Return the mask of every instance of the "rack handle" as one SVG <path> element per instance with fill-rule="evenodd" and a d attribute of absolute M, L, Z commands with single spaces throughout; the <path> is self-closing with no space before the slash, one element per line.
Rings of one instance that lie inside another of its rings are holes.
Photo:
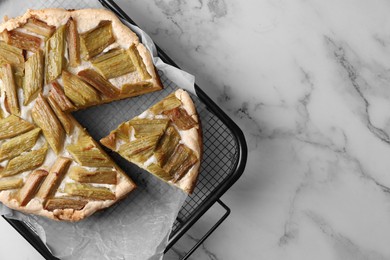
<path fill-rule="evenodd" d="M 231 209 L 224 203 L 219 199 L 215 202 L 217 202 L 224 208 L 226 212 L 225 213 L 203 237 L 191 248 L 181 260 L 186 260 L 198 249 L 201 244 L 203 244 L 208 237 L 225 221 L 230 214 L 231 213 Z"/>

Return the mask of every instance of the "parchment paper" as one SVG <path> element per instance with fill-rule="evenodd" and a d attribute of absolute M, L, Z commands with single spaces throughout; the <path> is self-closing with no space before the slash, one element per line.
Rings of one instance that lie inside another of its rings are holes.
<path fill-rule="evenodd" d="M 76 223 L 57 222 L 33 215 L 27 215 L 8 209 L 0 203 L 0 214 L 23 221 L 35 231 L 55 256 L 64 259 L 161 259 L 176 217 L 187 196 L 184 192 L 161 181 L 150 174 L 127 162 L 116 154 L 112 153 L 112 157 L 118 164 L 137 183 L 138 188 L 125 199 L 108 209 L 97 213 L 83 221 Z M 163 91 L 111 103 L 77 112 L 75 116 L 83 126 L 87 128 L 91 135 L 97 140 L 106 135 L 121 122 L 129 119 L 140 113 L 155 102 L 175 90 L 179 86 L 193 93 L 194 77 L 185 72 L 163 63 L 156 55 L 156 49 L 150 37 L 137 27 L 127 24 L 134 31 L 139 35 L 142 41 L 155 57 L 153 59 L 165 87 Z M 14 2 L 0 0 L 1 14 L 6 8 L 5 2 Z"/>

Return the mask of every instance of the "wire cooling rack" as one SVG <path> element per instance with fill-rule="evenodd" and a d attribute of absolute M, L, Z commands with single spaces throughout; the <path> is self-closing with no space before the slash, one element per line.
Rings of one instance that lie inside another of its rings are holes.
<path fill-rule="evenodd" d="M 198 97 L 192 94 L 192 98 L 194 102 L 202 125 L 204 153 L 197 185 L 192 195 L 188 196 L 175 221 L 171 235 L 172 237 L 181 230 L 184 225 L 202 205 L 218 187 L 234 170 L 239 157 L 239 148 L 234 135 L 226 125 L 214 114 L 210 110 Z M 149 107 L 169 94 L 179 88 L 160 71 L 159 72 L 160 78 L 164 86 L 163 90 L 132 98 L 90 108 L 86 110 L 82 110 L 74 113 L 75 118 L 85 127 L 94 139 L 98 140 L 105 136 L 109 133 L 109 129 L 113 129 L 123 121 L 123 117 L 114 115 L 123 113 L 123 108 L 131 108 L 126 113 L 129 119 L 141 113 Z M 138 174 L 139 170 L 135 165 L 130 165 L 117 154 L 107 151 L 110 155 L 118 164 L 123 169 L 138 183 L 142 182 L 143 175 Z"/>
<path fill-rule="evenodd" d="M 226 211 L 213 227 L 204 235 L 182 259 L 187 259 L 218 227 L 230 214 L 230 209 L 219 199 L 234 183 L 240 177 L 244 170 L 247 156 L 247 149 L 244 135 L 238 126 L 196 85 L 195 87 L 196 95 L 192 96 L 202 124 L 204 152 L 198 182 L 193 194 L 188 197 L 179 213 L 172 230 L 166 252 L 187 232 L 212 205 L 219 203 Z M 132 98 L 77 112 L 74 115 L 84 127 L 88 128 L 91 135 L 97 140 L 109 133 L 100 129 L 113 129 L 121 122 L 112 117 L 109 122 L 110 126 L 99 127 L 99 121 L 107 125 L 107 120 L 100 120 L 96 117 L 107 117 L 104 106 L 108 105 L 122 107 L 125 102 L 131 103 L 131 113 L 129 110 L 129 118 L 140 113 L 159 100 L 178 88 L 178 87 L 159 71 L 164 90 L 139 97 Z M 53 259 L 53 257 L 29 227 L 18 221 L 6 220 L 17 230 L 47 259 Z M 71 8 L 98 7 L 95 2 L 82 0 L 70 1 L 42 1 L 31 1 L 27 7 L 32 8 L 56 7 Z M 135 24 L 129 16 L 112 0 L 99 0 L 101 4 L 115 13 L 121 18 Z M 157 46 L 159 56 L 166 63 L 179 67 L 161 49 Z M 111 153 L 112 158 L 123 168 L 130 167 L 121 163 L 121 159 L 118 155 Z M 140 176 L 130 175 L 135 180 Z M 96 116 L 91 117 L 91 113 Z"/>

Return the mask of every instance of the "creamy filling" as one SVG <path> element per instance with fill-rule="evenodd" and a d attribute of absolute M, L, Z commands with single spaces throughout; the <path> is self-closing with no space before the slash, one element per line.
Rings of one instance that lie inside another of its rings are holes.
<path fill-rule="evenodd" d="M 130 132 L 130 141 L 132 141 L 136 140 L 135 133 L 135 131 L 133 127 L 131 127 Z"/>
<path fill-rule="evenodd" d="M 55 194 L 55 197 L 67 196 L 68 194 L 64 192 L 65 186 L 68 183 L 74 183 L 75 181 L 70 178 L 66 175 L 59 186 L 59 187 Z M 69 168 L 73 167 L 73 166 L 77 165 L 73 160 Z"/>
<path fill-rule="evenodd" d="M 8 162 L 8 160 L 3 160 L 5 161 L 0 162 L 0 166 L 4 168 L 4 166 L 5 168 Z"/>
<path fill-rule="evenodd" d="M 138 116 L 138 118 L 143 119 L 144 119 L 148 118 L 153 119 L 154 115 L 153 113 L 152 113 L 148 110 L 145 111 Z"/>
<path fill-rule="evenodd" d="M 68 183 L 75 183 L 75 181 L 70 178 L 66 175 L 62 181 L 54 196 L 55 197 L 69 196 L 68 194 L 64 192 L 65 186 Z M 70 167 L 74 166 L 74 162 L 72 162 L 70 166 Z"/>
<path fill-rule="evenodd" d="M 5 108 L 5 91 L 3 83 L 1 79 L 0 80 L 0 107 L 2 111 L 4 117 L 7 117 L 9 114 Z"/>
<path fill-rule="evenodd" d="M 22 88 L 18 88 L 18 98 L 20 110 L 20 117 L 25 120 L 31 122 L 32 122 L 31 111 L 34 106 L 35 102 L 35 100 L 31 101 L 28 105 L 25 106 L 23 105 L 24 99 L 23 89 Z"/>
<path fill-rule="evenodd" d="M 45 37 L 34 32 L 28 30 L 22 27 L 21 27 L 14 30 L 31 35 L 39 38 L 42 39 L 42 43 L 41 48 L 45 47 L 44 46 L 45 41 Z"/>
<path fill-rule="evenodd" d="M 105 184 L 91 183 L 93 184 L 89 184 L 95 187 L 98 187 L 110 189 L 113 192 L 115 192 L 116 185 L 110 184 Z"/>
<path fill-rule="evenodd" d="M 127 74 L 114 78 L 108 80 L 115 86 L 120 89 L 121 89 L 122 85 L 126 84 L 127 83 L 134 83 L 141 80 L 137 72 L 132 72 Z"/>
<path fill-rule="evenodd" d="M 111 50 L 116 48 L 120 48 L 120 45 L 116 42 L 113 43 L 105 48 L 103 51 L 103 53 L 105 53 Z"/>
<path fill-rule="evenodd" d="M 158 163 L 157 162 L 157 158 L 153 155 L 147 159 L 144 163 L 143 166 L 147 168 L 149 166 L 152 164 Z"/>
<path fill-rule="evenodd" d="M 77 74 L 78 72 L 83 70 L 92 68 L 92 64 L 89 61 L 81 60 L 81 62 L 79 66 L 75 67 L 70 67 L 68 68 L 69 72 L 74 73 L 72 74 Z M 61 79 L 61 83 L 62 85 L 62 81 Z"/>
<path fill-rule="evenodd" d="M 30 171 L 26 172 L 23 172 L 20 176 L 23 180 L 25 183 L 30 173 Z"/>

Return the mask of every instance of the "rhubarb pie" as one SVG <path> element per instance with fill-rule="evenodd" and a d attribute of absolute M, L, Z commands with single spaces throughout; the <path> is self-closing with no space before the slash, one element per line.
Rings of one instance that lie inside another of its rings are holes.
<path fill-rule="evenodd" d="M 117 152 L 123 157 L 129 161 L 150 172 L 161 179 L 180 188 L 188 193 L 192 193 L 197 180 L 202 152 L 202 136 L 198 118 L 195 107 L 189 95 L 186 91 L 179 89 L 154 105 L 136 117 L 119 125 L 116 130 L 112 131 L 108 136 L 100 140 L 103 145 Z"/>
<path fill-rule="evenodd" d="M 79 221 L 99 210 L 110 206 L 124 197 L 135 188 L 135 184 L 107 155 L 88 133 L 73 117 L 70 112 L 84 108 L 162 89 L 161 83 L 152 62 L 151 55 L 139 41 L 138 37 L 113 14 L 105 10 L 80 10 L 47 9 L 38 11 L 30 10 L 23 16 L 5 21 L 0 28 L 0 202 L 11 208 L 27 213 L 35 214 L 58 220 Z M 158 163 L 167 160 L 161 152 L 167 150 L 175 156 L 182 154 L 190 158 L 182 167 L 194 169 L 199 162 L 199 151 L 184 143 L 178 142 L 180 128 L 173 127 L 187 122 L 175 123 L 175 113 L 183 113 L 183 108 L 175 106 L 160 117 L 161 124 L 146 125 L 139 119 L 139 125 L 134 127 L 136 137 L 152 139 L 155 146 L 158 139 L 162 139 L 160 148 L 156 149 L 155 155 Z M 165 179 L 172 171 L 157 163 L 148 165 L 149 170 Z M 173 182 L 180 183 L 187 179 L 181 173 L 172 177 Z M 154 110 L 162 111 L 171 106 L 169 102 Z M 161 129 L 159 138 L 154 128 Z M 190 124 L 197 123 L 197 119 L 193 118 Z M 139 156 L 134 162 L 143 160 Z M 142 157 L 148 155 L 144 150 Z M 177 162 L 172 167 L 178 167 Z"/>

